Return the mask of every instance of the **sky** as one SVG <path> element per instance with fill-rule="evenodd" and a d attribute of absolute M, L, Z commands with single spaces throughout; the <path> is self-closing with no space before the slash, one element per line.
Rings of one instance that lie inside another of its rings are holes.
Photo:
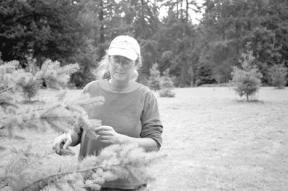
<path fill-rule="evenodd" d="M 198 21 L 202 18 L 203 12 L 199 13 L 194 12 L 196 11 L 190 10 L 189 13 L 190 16 L 192 21 L 192 24 L 197 24 L 201 21 Z M 167 16 L 168 10 L 167 8 L 163 7 L 161 8 L 160 9 L 160 13 L 159 15 L 160 19 L 166 16 Z M 203 4 L 205 0 L 194 0 L 199 6 L 203 5 Z M 157 2 L 158 1 L 156 0 L 153 1 L 157 4 L 161 4 Z M 183 7 L 185 7 L 185 1 L 183 1 Z M 120 2 L 122 0 L 115 0 L 116 2 Z M 169 1 L 171 0 L 168 0 L 164 1 L 164 3 L 168 1 Z"/>
<path fill-rule="evenodd" d="M 194 12 L 196 11 L 190 10 L 189 13 L 190 16 L 193 24 L 197 24 L 201 21 L 198 21 L 202 18 L 203 12 L 199 13 Z M 167 8 L 163 7 L 160 10 L 160 18 L 162 18 L 166 16 L 167 16 L 167 10 L 168 12 Z M 205 0 L 195 0 L 198 5 L 203 5 L 204 1 Z M 185 3 L 185 1 L 182 2 Z M 184 5 L 183 5 L 184 7 L 186 6 Z"/>

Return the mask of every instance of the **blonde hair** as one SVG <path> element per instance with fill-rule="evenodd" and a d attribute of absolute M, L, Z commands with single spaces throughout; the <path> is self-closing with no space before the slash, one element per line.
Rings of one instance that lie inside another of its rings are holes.
<path fill-rule="evenodd" d="M 95 72 L 96 74 L 96 79 L 109 79 L 111 78 L 109 70 L 109 55 L 106 53 L 105 55 L 99 63 L 99 64 Z M 139 75 L 138 71 L 137 70 L 142 66 L 142 62 L 141 55 L 138 55 L 138 57 L 136 61 L 135 60 L 136 68 L 133 72 L 131 79 L 132 81 L 136 81 Z"/>

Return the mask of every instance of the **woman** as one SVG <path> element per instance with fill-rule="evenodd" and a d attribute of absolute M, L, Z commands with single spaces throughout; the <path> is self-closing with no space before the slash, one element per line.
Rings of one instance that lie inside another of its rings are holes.
<path fill-rule="evenodd" d="M 95 133 L 100 136 L 96 139 L 81 129 L 79 132 L 74 131 L 62 135 L 56 138 L 55 145 L 60 143 L 65 142 L 64 147 L 73 146 L 81 143 L 79 155 L 80 159 L 89 155 L 97 154 L 106 146 L 113 144 L 122 144 L 135 143 L 142 147 L 147 151 L 158 150 L 161 146 L 162 140 L 161 136 L 162 132 L 162 126 L 159 115 L 157 101 L 153 93 L 146 87 L 140 84 L 135 81 L 138 75 L 137 70 L 141 65 L 141 60 L 140 47 L 138 43 L 134 38 L 125 35 L 121 35 L 112 40 L 107 52 L 98 69 L 98 77 L 108 76 L 108 79 L 102 79 L 91 82 L 84 88 L 83 92 L 91 95 L 89 96 L 103 96 L 105 101 L 102 106 L 95 108 L 86 108 L 89 116 L 89 118 L 101 120 L 102 126 L 96 128 Z M 102 186 L 102 190 L 143 190 L 143 185 L 145 188 L 145 183 L 135 177 L 127 179 L 119 179 L 115 181 L 107 182 Z"/>

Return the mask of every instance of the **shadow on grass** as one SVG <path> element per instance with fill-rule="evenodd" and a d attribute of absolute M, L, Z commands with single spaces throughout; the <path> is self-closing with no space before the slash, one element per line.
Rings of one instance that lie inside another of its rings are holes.
<path fill-rule="evenodd" d="M 24 100 L 19 103 L 24 104 L 29 104 L 33 105 L 38 104 L 45 104 L 45 102 L 44 101 L 36 100 Z"/>
<path fill-rule="evenodd" d="M 0 146 L 0 152 L 3 151 L 7 150 L 6 149 L 5 147 Z"/>
<path fill-rule="evenodd" d="M 249 103 L 253 104 L 251 103 L 256 104 L 263 104 L 266 102 L 259 100 L 254 99 L 256 100 L 247 100 L 249 101 L 242 99 L 244 100 L 236 100 L 237 103 L 246 103 L 251 104 Z"/>

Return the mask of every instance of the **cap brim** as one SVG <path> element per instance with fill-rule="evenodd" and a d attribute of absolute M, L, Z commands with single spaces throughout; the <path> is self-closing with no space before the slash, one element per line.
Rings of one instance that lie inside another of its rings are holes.
<path fill-rule="evenodd" d="M 115 55 L 122 56 L 123 56 L 131 60 L 135 61 L 137 59 L 138 55 L 130 50 L 123 49 L 117 48 L 109 48 L 108 53 L 108 55 L 115 56 Z"/>

